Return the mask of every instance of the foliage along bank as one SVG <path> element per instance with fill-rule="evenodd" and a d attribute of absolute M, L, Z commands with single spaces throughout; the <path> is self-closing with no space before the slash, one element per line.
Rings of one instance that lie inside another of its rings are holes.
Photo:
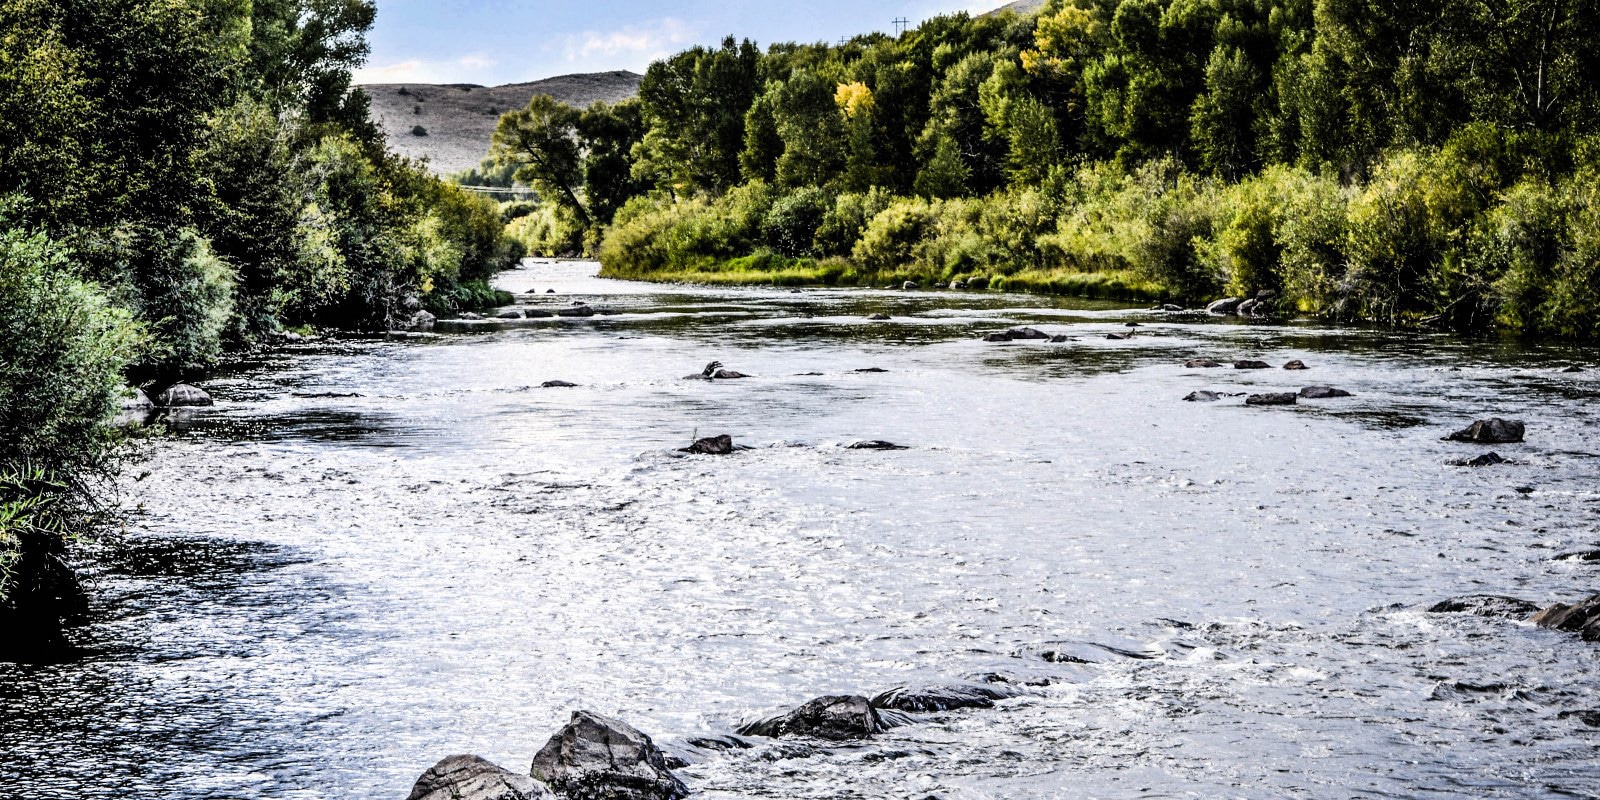
<path fill-rule="evenodd" d="M 874 33 L 838 46 L 736 42 L 685 51 L 651 66 L 641 86 L 631 144 L 595 148 L 613 159 L 625 151 L 632 183 L 596 187 L 608 197 L 600 214 L 576 211 L 592 194 L 584 181 L 588 149 L 582 136 L 549 135 L 579 112 L 541 102 L 503 120 L 493 154 L 524 168 L 527 179 L 563 183 L 531 217 L 542 220 L 535 246 L 589 247 L 615 277 L 722 282 L 877 284 L 902 279 L 1134 299 L 1185 299 L 1278 290 L 1294 310 L 1336 318 L 1585 338 L 1600 336 L 1600 226 L 1592 195 L 1600 181 L 1598 4 L 1590 0 L 1435 0 L 1397 5 L 1359 0 L 1053 0 L 1037 16 L 937 17 L 897 38 Z"/>
<path fill-rule="evenodd" d="M 504 236 L 499 206 L 432 177 L 420 165 L 391 155 L 368 117 L 366 97 L 351 85 L 351 70 L 365 59 L 375 5 L 362 0 L 0 0 L 0 310 L 0 593 L 0 629 L 38 625 L 41 637 L 79 599 L 63 558 L 65 540 L 83 527 L 118 456 L 119 435 L 107 425 L 125 381 L 153 388 L 205 375 L 227 351 L 245 348 L 302 325 L 381 331 L 422 304 L 445 310 L 484 291 L 486 278 L 520 258 L 520 246 Z"/>

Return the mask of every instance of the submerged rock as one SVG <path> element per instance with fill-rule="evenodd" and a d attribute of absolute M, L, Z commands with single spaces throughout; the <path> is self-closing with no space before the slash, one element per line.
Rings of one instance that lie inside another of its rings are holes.
<path fill-rule="evenodd" d="M 986 342 L 995 343 L 1003 343 L 1011 341 L 1011 337 L 1002 331 L 1001 333 L 994 333 L 986 334 L 982 340 Z"/>
<path fill-rule="evenodd" d="M 849 444 L 846 449 L 855 450 L 878 450 L 882 451 L 901 450 L 908 450 L 910 446 L 904 446 L 881 440 L 872 440 L 868 441 L 859 441 Z"/>
<path fill-rule="evenodd" d="M 1009 329 L 1006 334 L 1011 340 L 1048 340 L 1050 335 L 1036 329 L 1029 327 Z"/>
<path fill-rule="evenodd" d="M 1310 368 L 1301 360 L 1296 359 L 1290 361 L 1284 365 L 1283 369 L 1291 371 L 1300 371 L 1307 370 Z"/>
<path fill-rule="evenodd" d="M 534 319 L 541 318 L 552 318 L 556 316 L 552 311 L 538 309 L 526 309 L 523 313 L 526 318 Z"/>
<path fill-rule="evenodd" d="M 1462 459 L 1451 462 L 1452 465 L 1466 467 L 1484 467 L 1502 464 L 1512 463 L 1497 453 L 1491 450 L 1491 452 L 1469 459 Z"/>
<path fill-rule="evenodd" d="M 1353 397 L 1352 393 L 1344 390 L 1326 386 L 1312 386 L 1302 388 L 1299 393 L 1299 397 L 1307 399 L 1327 399 L 1334 398 Z"/>
<path fill-rule="evenodd" d="M 498 319 L 510 320 L 511 319 L 520 319 L 524 318 L 524 313 L 519 310 L 507 310 L 496 315 Z"/>
<path fill-rule="evenodd" d="M 1126 340 L 1134 338 L 1134 332 L 1130 331 L 1128 333 L 1118 334 L 1117 333 L 1107 334 L 1104 339 L 1111 340 Z"/>
<path fill-rule="evenodd" d="M 422 774 L 406 800 L 542 800 L 547 799 L 554 800 L 555 796 L 546 785 L 530 776 L 514 773 L 475 755 L 458 755 L 445 758 Z"/>
<path fill-rule="evenodd" d="M 1251 395 L 1246 400 L 1246 404 L 1252 406 L 1284 406 L 1297 404 L 1299 395 L 1292 393 L 1264 393 Z"/>
<path fill-rule="evenodd" d="M 1561 372 L 1571 374 L 1580 373 L 1585 372 L 1583 368 L 1576 365 L 1565 367 Z"/>
<path fill-rule="evenodd" d="M 708 455 L 724 455 L 731 454 L 735 449 L 730 435 L 720 435 L 719 436 L 703 438 L 698 440 L 689 447 L 680 449 L 684 453 Z"/>
<path fill-rule="evenodd" d="M 1184 363 L 1185 368 L 1219 368 L 1223 365 L 1219 362 L 1208 358 L 1203 358 L 1199 359 L 1192 359 Z"/>
<path fill-rule="evenodd" d="M 1206 311 L 1213 314 L 1226 315 L 1233 314 L 1244 300 L 1241 298 L 1234 298 L 1230 297 L 1217 300 L 1211 303 L 1206 307 Z"/>
<path fill-rule="evenodd" d="M 1228 396 L 1222 393 L 1206 390 L 1193 391 L 1182 399 L 1187 402 L 1216 402 Z"/>
<path fill-rule="evenodd" d="M 1540 611 L 1529 620 L 1543 628 L 1578 633 L 1584 641 L 1600 641 L 1600 593 L 1571 605 L 1557 603 Z"/>
<path fill-rule="evenodd" d="M 1445 438 L 1449 441 L 1488 444 L 1518 443 L 1524 441 L 1525 427 L 1524 422 L 1497 418 L 1475 421 L 1468 427 Z"/>
<path fill-rule="evenodd" d="M 1050 337 L 1049 340 L 1052 343 L 1065 343 L 1075 341 L 1072 337 L 1063 334 L 1061 335 L 1055 335 Z"/>
<path fill-rule="evenodd" d="M 888 314 L 878 313 L 868 317 L 868 320 L 873 321 L 888 321 L 892 319 Z"/>
<path fill-rule="evenodd" d="M 1427 609 L 1428 613 L 1464 613 L 1487 617 L 1514 619 L 1525 619 L 1539 610 L 1539 606 L 1532 602 L 1513 597 L 1496 595 L 1478 594 L 1448 599 L 1437 603 Z"/>
<path fill-rule="evenodd" d="M 1016 691 L 1002 686 L 990 685 L 931 686 L 910 688 L 902 687 L 883 692 L 870 700 L 871 707 L 878 709 L 887 709 L 915 713 L 941 712 L 970 708 L 992 708 L 995 701 L 1016 696 Z"/>
<path fill-rule="evenodd" d="M 1234 363 L 1234 368 L 1238 370 L 1255 370 L 1270 369 L 1271 365 L 1265 362 L 1257 360 L 1239 360 Z"/>
<path fill-rule="evenodd" d="M 580 305 L 569 308 L 560 309 L 555 312 L 558 317 L 573 318 L 582 318 L 594 316 L 595 312 L 593 308 L 587 305 Z"/>
<path fill-rule="evenodd" d="M 458 320 L 475 321 L 482 320 L 483 316 L 474 312 L 463 312 L 456 315 Z"/>
<path fill-rule="evenodd" d="M 568 800 L 677 800 L 688 796 L 689 790 L 667 767 L 664 755 L 649 737 L 623 722 L 585 711 L 574 711 L 570 722 L 549 740 L 533 759 L 531 771 L 533 776 L 543 780 Z"/>
<path fill-rule="evenodd" d="M 848 696 L 826 696 L 817 698 L 786 714 L 770 719 L 745 725 L 738 729 L 739 734 L 771 737 L 806 736 L 835 741 L 842 741 L 869 738 L 885 728 L 878 712 L 864 696 L 852 695 Z"/>
<path fill-rule="evenodd" d="M 878 367 L 870 367 L 868 368 L 861 368 L 850 370 L 854 373 L 867 374 L 880 374 L 890 372 L 887 369 Z"/>
<path fill-rule="evenodd" d="M 578 384 L 560 380 L 554 380 L 550 381 L 547 381 L 541 384 L 541 388 L 574 388 L 578 386 Z"/>
<path fill-rule="evenodd" d="M 711 378 L 721 380 L 729 380 L 746 378 L 751 376 L 744 373 L 725 369 L 719 369 L 712 373 Z"/>
<path fill-rule="evenodd" d="M 206 392 L 192 385 L 179 383 L 169 387 L 158 396 L 157 403 L 163 408 L 200 407 L 213 406 L 213 400 Z"/>

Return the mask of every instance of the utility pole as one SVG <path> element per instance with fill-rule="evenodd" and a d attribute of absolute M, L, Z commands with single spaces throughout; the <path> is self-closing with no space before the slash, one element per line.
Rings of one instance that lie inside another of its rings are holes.
<path fill-rule="evenodd" d="M 909 20 L 904 17 L 900 17 L 893 20 L 893 23 L 897 36 L 902 35 L 907 29 L 909 25 Z"/>

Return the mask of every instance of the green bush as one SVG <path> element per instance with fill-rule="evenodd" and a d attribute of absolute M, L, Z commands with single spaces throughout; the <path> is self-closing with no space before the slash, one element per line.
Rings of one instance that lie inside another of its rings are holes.
<path fill-rule="evenodd" d="M 115 468 L 119 438 L 108 422 L 121 394 L 122 372 L 146 347 L 146 335 L 131 313 L 115 305 L 101 289 L 74 276 L 65 250 L 45 237 L 6 226 L 0 214 L 0 326 L 0 430 L 0 626 L 9 631 L 0 648 L 16 644 L 12 638 L 41 625 L 46 634 L 77 587 L 62 558 L 65 537 L 76 531 L 75 519 L 90 503 L 90 486 Z"/>
<path fill-rule="evenodd" d="M 234 276 L 232 268 L 214 255 L 208 242 L 192 229 L 158 229 L 138 232 L 128 239 L 136 284 L 138 313 L 153 331 L 153 346 L 141 361 L 140 370 L 159 380 L 173 380 L 203 374 L 221 356 L 225 336 L 234 317 Z"/>
<path fill-rule="evenodd" d="M 824 190 L 814 187 L 804 187 L 784 195 L 771 205 L 761 222 L 761 235 L 765 244 L 780 254 L 792 258 L 815 255 L 814 241 L 825 217 L 834 207 L 833 199 Z"/>

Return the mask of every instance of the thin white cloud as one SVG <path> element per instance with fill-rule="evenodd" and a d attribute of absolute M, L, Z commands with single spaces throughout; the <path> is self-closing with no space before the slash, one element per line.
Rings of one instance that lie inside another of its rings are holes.
<path fill-rule="evenodd" d="M 669 17 L 642 25 L 630 25 L 611 31 L 586 31 L 566 36 L 563 48 L 567 62 L 585 63 L 596 62 L 600 65 L 614 66 L 619 64 L 627 66 L 639 66 L 682 49 L 694 39 L 695 30 L 681 19 Z"/>
<path fill-rule="evenodd" d="M 353 72 L 357 84 L 429 83 L 488 83 L 493 77 L 491 72 L 500 62 L 482 53 L 473 53 L 455 59 L 438 61 L 418 59 L 412 59 L 388 65 L 364 67 Z"/>

